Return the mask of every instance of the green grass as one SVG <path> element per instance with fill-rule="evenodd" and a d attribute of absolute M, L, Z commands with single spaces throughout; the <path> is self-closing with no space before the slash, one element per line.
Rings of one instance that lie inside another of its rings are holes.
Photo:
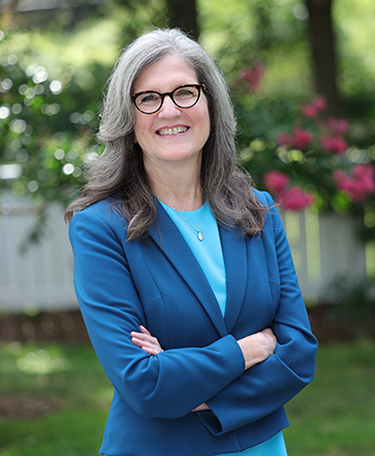
<path fill-rule="evenodd" d="M 55 404 L 56 409 L 43 416 L 31 418 L 0 419 L 0 456 L 93 456 L 98 454 L 112 392 L 112 388 L 102 371 L 90 346 L 82 345 L 30 344 L 22 345 L 14 342 L 0 345 L 0 395 L 5 393 L 14 397 L 31 397 Z M 375 391 L 374 387 L 375 369 L 375 343 L 369 341 L 350 344 L 339 344 L 322 346 L 319 351 L 316 378 L 312 384 L 286 406 L 292 426 L 287 429 L 284 434 L 290 456 L 371 456 L 375 454 Z"/>
<path fill-rule="evenodd" d="M 375 342 L 366 341 L 353 344 L 336 344 L 321 347 L 318 353 L 316 379 L 301 394 L 293 399 L 287 406 L 287 410 L 292 426 L 285 431 L 285 438 L 290 456 L 304 455 L 309 456 L 375 456 L 375 355 Z"/>
<path fill-rule="evenodd" d="M 54 411 L 42 416 L 29 419 L 0 420 L 0 456 L 93 456 L 98 454 L 107 414 L 112 394 L 112 387 L 103 372 L 91 347 L 86 345 L 44 345 L 11 343 L 0 346 L 0 393 L 7 393 L 15 397 L 29 397 L 50 402 L 57 407 Z"/>

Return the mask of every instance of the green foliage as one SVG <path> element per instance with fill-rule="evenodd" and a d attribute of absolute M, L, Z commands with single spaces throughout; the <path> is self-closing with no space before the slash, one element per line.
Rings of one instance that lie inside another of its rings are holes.
<path fill-rule="evenodd" d="M 324 155 L 318 142 L 309 151 L 288 150 L 277 147 L 276 137 L 281 131 L 291 132 L 295 122 L 319 135 L 320 126 L 301 119 L 299 107 L 313 96 L 308 47 L 306 7 L 298 0 L 235 0 L 229 3 L 224 0 L 199 0 L 198 6 L 202 32 L 201 43 L 218 61 L 231 87 L 239 124 L 238 149 L 243 164 L 251 173 L 260 188 L 265 174 L 274 168 L 291 177 L 291 182 L 315 194 L 317 206 L 365 216 L 364 204 L 352 204 L 346 195 L 337 191 L 332 178 L 332 170 L 341 167 L 349 171 L 356 163 L 374 161 L 375 130 L 372 118 L 375 102 L 375 65 L 371 46 L 373 31 L 370 20 L 375 14 L 374 3 L 368 0 L 354 6 L 348 1 L 334 2 L 334 15 L 340 55 L 339 81 L 350 116 L 349 153 L 341 157 Z M 36 239 L 43 224 L 44 208 L 49 201 L 59 201 L 65 206 L 75 197 L 80 187 L 86 182 L 85 162 L 102 151 L 95 139 L 104 85 L 121 48 L 141 33 L 167 24 L 165 0 L 114 0 L 95 6 L 83 5 L 50 12 L 37 12 L 26 21 L 19 15 L 14 18 L 14 25 L 18 21 L 24 28 L 8 27 L 7 33 L 0 32 L 0 165 L 17 165 L 1 169 L 2 174 L 13 172 L 14 179 L 0 179 L 0 189 L 9 190 L 18 196 L 29 196 L 39 203 L 40 220 L 30 238 Z M 241 79 L 243 69 L 263 68 L 259 87 L 249 92 Z M 362 237 L 370 239 L 373 227 L 362 225 Z"/>
<path fill-rule="evenodd" d="M 4 45 L 0 58 L 1 63 L 0 72 L 2 97 L 0 129 L 0 156 L 2 165 L 18 165 L 11 167 L 2 166 L 3 172 L 14 172 L 17 178 L 0 180 L 0 186 L 4 189 L 11 189 L 16 196 L 27 194 L 34 196 L 39 202 L 56 201 L 66 204 L 71 197 L 72 189 L 83 184 L 86 180 L 84 173 L 84 161 L 89 157 L 89 153 L 96 153 L 98 149 L 94 139 L 94 133 L 97 127 L 97 113 L 100 107 L 100 100 L 95 87 L 89 85 L 83 92 L 80 80 L 82 73 L 71 66 L 66 66 L 58 79 L 52 79 L 46 68 L 38 63 L 36 55 L 34 62 L 30 64 L 25 56 L 12 53 Z M 104 84 L 102 65 L 95 64 L 86 70 L 88 77 Z M 25 53 L 30 57 L 31 49 L 27 49 Z"/>
<path fill-rule="evenodd" d="M 290 179 L 290 185 L 297 186 L 314 195 L 315 203 L 319 210 L 333 210 L 343 213 L 351 213 L 362 218 L 362 228 L 363 235 L 370 227 L 363 228 L 363 219 L 365 211 L 364 201 L 369 211 L 375 200 L 370 194 L 356 199 L 346 192 L 340 190 L 334 177 L 336 170 L 343 170 L 349 176 L 358 164 L 372 165 L 375 160 L 375 138 L 366 134 L 361 137 L 353 137 L 352 129 L 355 135 L 356 125 L 349 125 L 347 120 L 325 119 L 319 112 L 310 117 L 303 114 L 304 108 L 313 106 L 314 101 L 310 104 L 306 103 L 306 99 L 286 98 L 282 97 L 270 99 L 265 98 L 262 90 L 251 90 L 244 81 L 233 82 L 234 101 L 239 124 L 238 145 L 239 156 L 243 165 L 251 174 L 260 188 L 264 188 L 264 177 L 272 170 L 276 170 Z M 336 138 L 339 147 L 337 151 L 328 151 L 323 142 L 325 138 Z M 335 132 L 335 124 L 343 125 L 343 132 L 339 134 Z M 312 137 L 304 143 L 298 140 L 298 136 Z M 290 144 L 281 136 L 288 136 Z M 272 189 L 265 186 L 272 194 Z M 358 186 L 365 185 L 358 182 Z M 348 125 L 349 131 L 345 132 Z"/>
<path fill-rule="evenodd" d="M 282 95 L 294 96 L 311 91 L 311 80 L 308 76 L 309 72 L 309 59 L 307 47 L 306 26 L 306 18 L 298 20 L 295 16 L 295 8 L 302 6 L 298 0 L 266 0 L 254 0 L 250 1 L 236 0 L 229 2 L 222 0 L 201 0 L 200 5 L 200 14 L 203 32 L 200 41 L 207 50 L 217 58 L 227 80 L 231 82 L 237 78 L 242 69 L 252 65 L 255 60 L 262 61 L 268 69 L 264 77 L 263 86 L 268 99 Z"/>

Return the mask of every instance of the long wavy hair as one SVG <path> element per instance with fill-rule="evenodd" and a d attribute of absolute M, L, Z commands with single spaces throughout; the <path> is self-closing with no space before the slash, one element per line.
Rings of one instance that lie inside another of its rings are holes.
<path fill-rule="evenodd" d="M 254 195 L 251 177 L 237 168 L 235 144 L 236 122 L 227 84 L 215 63 L 198 43 L 177 29 L 157 29 L 138 38 L 126 48 L 117 62 L 109 79 L 102 109 L 98 137 L 105 147 L 104 152 L 89 164 L 89 180 L 80 197 L 69 205 L 65 213 L 65 219 L 68 223 L 75 213 L 94 203 L 111 197 L 114 208 L 120 211 L 127 225 L 128 241 L 147 235 L 149 229 L 156 217 L 156 204 L 144 170 L 142 152 L 138 144 L 134 142 L 134 125 L 135 119 L 134 108 L 131 98 L 136 80 L 144 70 L 166 55 L 176 55 L 185 60 L 196 72 L 199 83 L 205 84 L 209 109 L 211 132 L 202 152 L 201 182 L 203 195 L 218 221 L 224 225 L 238 225 L 246 235 L 252 236 L 263 231 L 265 209 Z"/>

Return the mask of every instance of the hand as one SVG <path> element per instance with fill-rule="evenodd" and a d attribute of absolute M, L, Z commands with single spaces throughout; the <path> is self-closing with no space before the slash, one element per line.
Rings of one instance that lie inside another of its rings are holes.
<path fill-rule="evenodd" d="M 141 332 L 134 332 L 136 331 L 131 332 L 131 336 L 132 336 L 131 340 L 134 344 L 142 349 L 147 353 L 154 356 L 164 351 L 161 347 L 157 338 L 152 336 L 151 334 L 144 326 L 140 325 Z"/>
<path fill-rule="evenodd" d="M 277 341 L 276 336 L 270 328 L 267 328 L 259 332 L 248 336 L 244 338 L 237 341 L 242 351 L 245 361 L 245 370 L 263 361 L 273 354 L 276 347 Z"/>

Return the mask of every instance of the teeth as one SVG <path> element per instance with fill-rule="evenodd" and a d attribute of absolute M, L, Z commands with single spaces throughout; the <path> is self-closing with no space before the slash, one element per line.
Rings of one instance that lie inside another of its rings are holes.
<path fill-rule="evenodd" d="M 162 136 L 171 135 L 173 135 L 187 131 L 188 128 L 184 126 L 178 126 L 180 127 L 168 128 L 158 130 L 158 134 Z"/>

